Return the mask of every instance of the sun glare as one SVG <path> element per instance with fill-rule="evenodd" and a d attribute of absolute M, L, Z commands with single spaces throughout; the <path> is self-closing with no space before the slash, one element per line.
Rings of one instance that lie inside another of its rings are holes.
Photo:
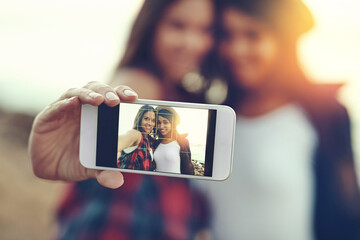
<path fill-rule="evenodd" d="M 360 16 L 358 12 L 360 8 L 360 2 L 357 0 L 346 0 L 342 1 L 334 0 L 304 0 L 304 3 L 309 7 L 313 14 L 315 19 L 315 27 L 301 39 L 298 51 L 301 63 L 305 72 L 313 81 L 321 83 L 344 83 L 345 85 L 340 92 L 339 98 L 348 109 L 351 118 L 353 134 L 353 144 L 356 156 L 358 167 L 358 171 L 360 174 L 360 110 L 358 106 L 360 91 L 360 74 L 359 70 L 360 62 Z"/>

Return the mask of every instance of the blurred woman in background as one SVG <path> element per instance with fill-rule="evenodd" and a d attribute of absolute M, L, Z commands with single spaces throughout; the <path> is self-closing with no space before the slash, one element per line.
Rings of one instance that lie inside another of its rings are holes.
<path fill-rule="evenodd" d="M 223 0 L 221 4 L 221 16 L 222 28 L 219 51 L 224 63 L 224 70 L 231 85 L 230 99 L 229 103 L 237 112 L 237 122 L 234 164 L 230 179 L 220 183 L 201 183 L 211 197 L 214 209 L 213 227 L 217 239 L 277 239 L 321 239 L 325 240 L 338 239 L 360 239 L 360 199 L 351 145 L 350 124 L 346 109 L 336 100 L 337 86 L 312 84 L 304 75 L 297 61 L 296 48 L 298 38 L 313 26 L 313 19 L 310 12 L 300 0 Z"/>
<path fill-rule="evenodd" d="M 153 1 L 147 0 L 144 4 L 136 20 L 135 20 L 123 58 L 118 67 L 116 77 L 110 84 L 114 86 L 119 84 L 126 85 L 136 89 L 142 98 L 190 101 L 203 101 L 203 96 L 199 94 L 205 85 L 204 80 L 199 73 L 207 76 L 208 65 L 212 63 L 210 56 L 212 47 L 214 43 L 213 38 L 214 8 L 213 4 L 211 0 L 190 1 L 185 0 Z"/>
<path fill-rule="evenodd" d="M 95 180 L 88 180 L 71 185 L 60 207 L 58 216 L 59 224 L 59 232 L 57 238 L 63 239 L 192 239 L 201 236 L 208 223 L 208 212 L 203 196 L 191 188 L 187 180 L 175 178 L 158 177 L 133 174 L 123 174 L 127 183 L 116 191 L 101 187 Z M 213 45 L 214 3 L 210 0 L 146 0 L 133 26 L 124 57 L 119 66 L 111 86 L 127 85 L 135 89 L 141 98 L 187 101 L 203 101 L 203 88 L 207 86 L 206 81 L 199 74 L 205 66 Z M 96 178 L 102 185 L 113 188 L 119 187 L 122 183 L 122 175 L 118 172 L 88 170 L 79 165 L 78 152 L 80 106 L 85 102 L 96 106 L 103 102 L 110 106 L 116 105 L 120 99 L 126 101 L 134 101 L 138 96 L 128 87 L 121 86 L 114 88 L 101 83 L 92 82 L 79 89 L 70 89 L 56 102 L 39 114 L 34 124 L 30 139 L 29 150 L 33 164 L 34 171 L 38 176 L 49 179 L 74 180 L 78 181 L 91 177 Z M 51 149 L 51 156 L 43 153 Z"/>

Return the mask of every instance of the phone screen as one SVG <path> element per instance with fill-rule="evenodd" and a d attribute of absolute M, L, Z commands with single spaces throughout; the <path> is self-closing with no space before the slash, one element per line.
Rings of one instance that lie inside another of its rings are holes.
<path fill-rule="evenodd" d="M 217 110 L 183 107 L 173 107 L 161 105 L 153 105 L 134 103 L 122 103 L 114 107 L 110 107 L 104 104 L 100 105 L 98 109 L 97 144 L 96 155 L 96 165 L 102 167 L 129 169 L 160 172 L 170 174 L 186 174 L 211 177 L 213 172 L 213 161 L 215 134 L 216 118 Z"/>

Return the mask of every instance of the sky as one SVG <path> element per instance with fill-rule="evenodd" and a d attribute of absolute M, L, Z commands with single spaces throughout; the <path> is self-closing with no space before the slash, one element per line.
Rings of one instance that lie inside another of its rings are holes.
<path fill-rule="evenodd" d="M 346 0 L 342 1 L 334 0 L 304 0 L 304 3 L 309 7 L 313 14 L 315 19 L 315 25 L 313 29 L 301 39 L 299 43 L 298 54 L 304 70 L 307 75 L 316 82 L 330 83 L 335 82 L 346 83 L 340 92 L 339 97 L 340 101 L 347 107 L 351 118 L 353 135 L 353 145 L 357 161 L 357 168 L 360 173 L 360 109 L 359 105 L 360 99 L 360 73 L 359 69 L 360 65 L 360 15 L 358 11 L 360 8 L 360 1 L 356 0 Z"/>
<path fill-rule="evenodd" d="M 56 1 L 40 0 L 1 0 L 0 5 L 0 98 L 1 105 L 16 111 L 24 111 L 30 113 L 36 113 L 49 103 L 55 100 L 66 90 L 73 87 L 80 87 L 91 81 L 107 81 L 110 77 L 117 62 L 122 53 L 131 23 L 142 1 L 134 1 L 112 0 L 103 1 L 69 0 Z"/>
<path fill-rule="evenodd" d="M 82 86 L 90 81 L 108 81 L 123 51 L 131 24 L 143 0 L 109 0 L 105 1 L 95 0 L 64 0 L 60 1 L 38 0 L 0 0 L 0 106 L 16 112 L 36 113 L 56 99 L 69 88 Z M 360 15 L 358 11 L 360 7 L 360 0 L 303 0 L 313 13 L 316 23 L 315 27 L 299 41 L 299 58 L 305 72 L 310 78 L 317 82 L 345 82 L 346 86 L 342 90 L 339 97 L 348 109 L 352 120 L 353 126 L 354 145 L 358 160 L 360 157 L 360 111 L 358 105 L 360 93 Z"/>

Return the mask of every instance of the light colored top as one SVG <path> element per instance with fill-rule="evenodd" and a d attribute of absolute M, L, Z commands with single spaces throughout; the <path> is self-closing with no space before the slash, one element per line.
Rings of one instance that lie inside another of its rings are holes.
<path fill-rule="evenodd" d="M 180 173 L 180 147 L 177 141 L 175 140 L 171 142 L 166 144 L 160 143 L 158 147 L 155 150 L 154 155 L 154 159 L 156 163 L 156 171 L 162 172 L 179 173 Z"/>
<path fill-rule="evenodd" d="M 134 146 L 132 146 L 124 149 L 123 151 L 128 154 L 129 153 L 133 152 L 136 148 L 137 149 L 138 146 L 136 145 Z"/>
<path fill-rule="evenodd" d="M 277 240 L 308 240 L 313 239 L 312 226 L 312 216 L 314 192 L 314 182 L 312 170 L 312 161 L 317 141 L 316 133 L 301 107 L 295 104 L 288 104 L 260 117 L 252 118 L 238 117 L 237 122 L 234 159 L 232 173 L 229 179 L 223 182 L 212 182 L 198 181 L 200 186 L 209 194 L 213 209 L 213 229 L 216 239 Z"/>

